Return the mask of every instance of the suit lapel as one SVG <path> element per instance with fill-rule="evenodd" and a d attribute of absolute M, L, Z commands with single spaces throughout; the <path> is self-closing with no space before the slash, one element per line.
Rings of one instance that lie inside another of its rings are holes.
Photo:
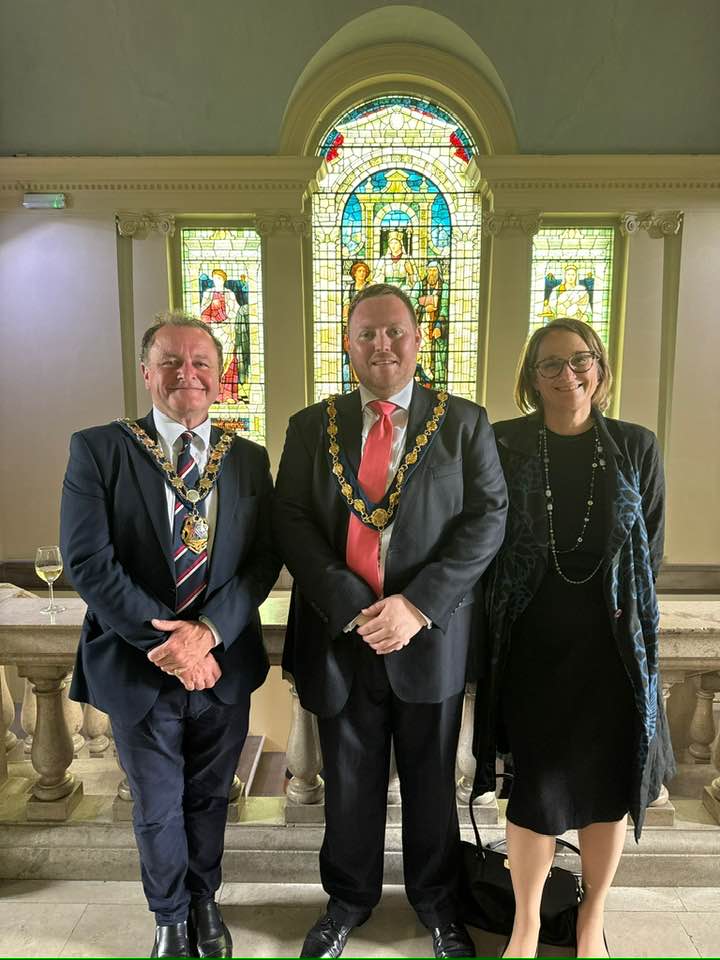
<path fill-rule="evenodd" d="M 361 457 L 362 427 L 362 410 L 359 390 L 354 390 L 350 394 L 339 396 L 336 400 L 337 419 L 339 428 L 340 444 L 346 458 L 356 477 L 358 476 Z M 322 443 L 327 445 L 327 436 L 324 434 Z"/>
<path fill-rule="evenodd" d="M 161 545 L 174 581 L 175 572 L 171 560 L 172 539 L 169 522 L 165 482 L 151 454 L 144 450 L 130 434 L 126 433 L 131 458 L 136 474 L 141 495 L 151 520 L 156 535 Z M 140 426 L 153 441 L 157 442 L 157 433 L 151 413 L 137 421 Z"/>
<path fill-rule="evenodd" d="M 216 515 L 214 535 L 208 577 L 208 593 L 214 588 L 213 580 L 215 573 L 220 565 L 220 559 L 224 554 L 226 547 L 226 538 L 235 536 L 237 532 L 232 529 L 231 521 L 235 511 L 239 492 L 238 473 L 238 467 L 232 455 L 231 447 L 222 466 L 216 487 Z M 221 431 L 214 427 L 211 431 L 211 445 L 215 446 L 221 435 Z"/>
<path fill-rule="evenodd" d="M 431 413 L 436 397 L 436 392 L 420 386 L 414 381 L 413 392 L 409 412 L 405 452 L 406 453 L 412 450 L 415 444 L 416 437 L 425 430 L 426 421 L 431 418 Z"/>

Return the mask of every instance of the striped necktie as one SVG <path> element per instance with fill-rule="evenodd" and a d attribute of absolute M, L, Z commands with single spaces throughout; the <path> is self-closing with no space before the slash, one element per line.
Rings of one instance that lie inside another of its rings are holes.
<path fill-rule="evenodd" d="M 176 586 L 176 598 L 175 609 L 177 613 L 187 612 L 192 605 L 199 601 L 207 583 L 207 549 L 203 549 L 199 554 L 192 552 L 183 542 L 181 536 L 183 525 L 190 512 L 181 500 L 176 495 L 174 512 L 173 535 L 173 551 Z M 188 488 L 195 488 L 199 480 L 199 470 L 190 450 L 191 441 L 195 435 L 188 430 L 181 434 L 182 446 L 177 460 L 176 472 Z M 197 512 L 205 516 L 205 501 L 197 503 Z"/>

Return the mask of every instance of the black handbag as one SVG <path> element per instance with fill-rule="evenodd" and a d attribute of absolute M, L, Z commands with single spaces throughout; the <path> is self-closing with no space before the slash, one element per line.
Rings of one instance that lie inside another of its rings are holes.
<path fill-rule="evenodd" d="M 462 902 L 463 918 L 466 923 L 491 932 L 510 936 L 516 909 L 509 867 L 505 853 L 501 851 L 505 844 L 505 839 L 486 845 L 482 844 L 475 818 L 471 799 L 469 807 L 476 845 L 462 840 L 463 879 L 462 884 Z M 583 896 L 581 877 L 569 870 L 553 866 L 548 875 L 541 900 L 541 927 L 539 940 L 543 943 L 558 946 L 576 947 L 577 910 Z M 566 841 L 557 839 L 556 844 L 579 854 L 579 849 Z"/>

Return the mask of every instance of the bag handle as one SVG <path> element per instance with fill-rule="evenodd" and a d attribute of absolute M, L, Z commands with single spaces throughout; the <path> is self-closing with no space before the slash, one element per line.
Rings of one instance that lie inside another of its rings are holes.
<path fill-rule="evenodd" d="M 495 850 L 507 842 L 505 839 L 492 842 L 485 847 L 482 842 L 475 817 L 473 802 L 476 798 L 471 795 L 469 802 L 469 813 L 476 841 L 477 855 L 485 859 L 485 850 Z M 556 852 L 558 847 L 564 848 L 580 856 L 580 850 L 573 844 L 566 840 L 559 838 L 555 838 Z M 497 775 L 496 779 L 513 780 L 513 774 L 502 773 Z"/>

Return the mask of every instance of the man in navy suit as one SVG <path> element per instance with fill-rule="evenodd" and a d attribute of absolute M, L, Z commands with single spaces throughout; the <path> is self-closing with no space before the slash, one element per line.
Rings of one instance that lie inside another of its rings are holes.
<path fill-rule="evenodd" d="M 220 880 L 228 795 L 248 727 L 250 693 L 264 681 L 268 668 L 257 610 L 276 580 L 280 563 L 272 547 L 270 527 L 271 474 L 265 449 L 213 427 L 207 413 L 218 394 L 223 348 L 201 320 L 177 312 L 163 316 L 143 335 L 141 370 L 153 404 L 152 412 L 136 422 L 121 421 L 80 431 L 72 437 L 61 508 L 61 546 L 70 580 L 87 604 L 70 697 L 93 704 L 110 715 L 117 751 L 131 788 L 134 804 L 133 818 L 145 893 L 157 925 L 151 956 L 231 956 L 232 943 L 214 899 Z"/>

